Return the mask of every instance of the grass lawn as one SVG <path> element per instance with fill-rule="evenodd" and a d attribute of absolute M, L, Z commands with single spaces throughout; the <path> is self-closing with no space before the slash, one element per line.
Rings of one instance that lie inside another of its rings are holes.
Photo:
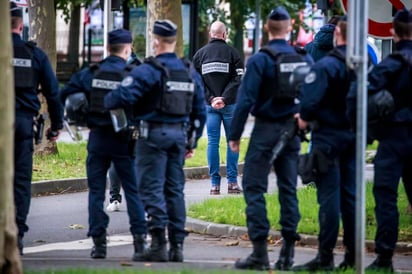
<path fill-rule="evenodd" d="M 82 140 L 81 142 L 71 143 L 58 142 L 58 155 L 44 155 L 46 156 L 37 155 L 34 157 L 33 172 L 33 182 L 45 180 L 60 179 L 71 178 L 86 177 L 85 164 L 87 155 L 86 142 Z M 185 167 L 196 167 L 207 166 L 207 137 L 202 137 L 199 141 L 194 157 L 186 160 Z M 241 141 L 241 149 L 238 161 L 243 163 L 249 138 L 243 138 Z M 222 138 L 220 144 L 221 163 L 225 165 L 226 157 L 226 149 L 227 147 L 225 139 Z"/>
<path fill-rule="evenodd" d="M 229 196 L 216 199 L 208 199 L 203 202 L 192 205 L 188 208 L 188 216 L 206 221 L 224 224 L 230 224 L 238 226 L 246 226 L 245 209 L 246 205 L 243 196 Z M 298 232 L 304 234 L 313 235 L 317 235 L 319 231 L 318 218 L 318 205 L 316 197 L 316 188 L 311 185 L 298 189 L 298 198 L 301 217 L 298 227 Z M 403 184 L 399 184 L 398 207 L 400 212 L 399 229 L 399 241 L 412 242 L 412 214 L 406 214 L 406 210 L 408 202 L 404 189 Z M 376 223 L 374 211 L 375 204 L 372 192 L 372 183 L 367 183 L 366 192 L 366 239 L 373 240 L 376 232 Z M 280 206 L 278 200 L 277 192 L 266 194 L 266 206 L 268 213 L 268 218 L 271 224 L 271 228 L 278 231 L 280 230 L 279 219 Z M 342 237 L 342 230 L 340 234 Z"/>

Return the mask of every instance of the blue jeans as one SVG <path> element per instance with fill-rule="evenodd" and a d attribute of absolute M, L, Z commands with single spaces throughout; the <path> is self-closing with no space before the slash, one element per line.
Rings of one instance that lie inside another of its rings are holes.
<path fill-rule="evenodd" d="M 211 178 L 211 182 L 212 186 L 220 186 L 221 181 L 220 168 L 220 161 L 219 148 L 221 132 L 221 125 L 222 121 L 226 136 L 229 136 L 230 132 L 230 127 L 235 107 L 235 103 L 230 105 L 227 105 L 223 108 L 218 110 L 214 109 L 210 106 L 206 106 L 207 112 L 207 120 L 206 124 L 207 128 L 208 140 L 207 156 L 209 168 L 209 174 Z M 227 180 L 231 183 L 237 183 L 238 169 L 238 163 L 239 153 L 232 152 L 228 144 L 227 146 L 227 154 L 226 158 L 227 170 Z"/>

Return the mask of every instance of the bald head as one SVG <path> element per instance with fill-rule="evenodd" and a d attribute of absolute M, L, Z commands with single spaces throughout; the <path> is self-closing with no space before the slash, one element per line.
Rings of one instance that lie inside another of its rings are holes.
<path fill-rule="evenodd" d="M 225 24 L 219 21 L 216 21 L 211 24 L 209 33 L 210 37 L 210 38 L 221 39 L 225 40 L 226 38 L 226 28 Z"/>

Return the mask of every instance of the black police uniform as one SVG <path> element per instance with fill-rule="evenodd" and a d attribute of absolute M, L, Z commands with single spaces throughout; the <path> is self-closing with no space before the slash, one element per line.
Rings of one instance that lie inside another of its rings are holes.
<path fill-rule="evenodd" d="M 103 96 L 97 94 L 103 90 L 109 91 L 113 85 L 119 85 L 121 79 L 116 82 L 110 79 L 105 79 L 104 75 L 97 77 L 98 71 L 105 71 L 126 72 L 126 61 L 120 57 L 111 55 L 100 62 L 99 67 L 86 68 L 73 75 L 62 91 L 63 102 L 67 96 L 79 92 L 85 92 L 90 106 L 94 106 L 91 97 L 95 98 L 96 109 L 90 109 L 87 119 L 87 124 L 90 129 L 87 148 L 88 152 L 86 164 L 89 192 L 88 202 L 89 220 L 89 230 L 87 235 L 94 238 L 95 246 L 101 246 L 100 243 L 105 241 L 109 218 L 104 209 L 107 175 L 111 162 L 113 164 L 122 183 L 126 201 L 131 233 L 135 238 L 144 236 L 147 232 L 144 208 L 141 200 L 137 183 L 134 162 L 134 142 L 123 132 L 115 132 L 110 115 L 108 110 L 103 108 Z M 118 30 L 109 33 L 109 44 L 132 42 L 122 40 L 124 35 L 130 36 Z M 106 254 L 106 248 L 97 251 L 93 250 L 91 256 L 95 258 L 104 258 Z M 132 259 L 139 260 L 137 257 Z M 107 83 L 108 87 L 104 88 Z"/>
<path fill-rule="evenodd" d="M 316 259 L 303 266 L 308 270 L 333 269 L 333 251 L 337 240 L 341 217 L 344 231 L 343 242 L 346 248 L 345 261 L 352 266 L 354 265 L 355 231 L 355 195 L 356 191 L 355 164 L 355 135 L 351 128 L 350 122 L 346 115 L 346 99 L 350 86 L 351 76 L 344 61 L 334 55 L 329 54 L 317 62 L 306 77 L 302 90 L 300 116 L 303 120 L 316 122 L 317 126 L 312 129 L 311 140 L 311 151 L 325 160 L 319 161 L 325 167 L 316 167 L 319 171 L 316 178 L 317 198 L 319 205 L 319 220 L 320 232 L 318 236 L 319 246 L 318 255 Z M 337 56 L 346 56 L 346 45 L 335 47 L 334 51 L 338 51 Z"/>
<path fill-rule="evenodd" d="M 143 64 L 133 69 L 129 76 L 124 79 L 120 87 L 105 96 L 105 106 L 110 109 L 133 106 L 137 121 L 141 120 L 140 136 L 136 145 L 137 176 L 142 198 L 148 217 L 148 229 L 152 236 L 151 251 L 146 258 L 151 261 L 184 260 L 180 255 L 179 259 L 170 253 L 168 258 L 164 251 L 166 247 L 165 228 L 167 227 L 168 237 L 172 251 L 177 247 L 182 248 L 183 242 L 187 234 L 185 230 L 186 212 L 183 189 L 184 190 L 185 177 L 183 169 L 185 158 L 187 133 L 186 132 L 187 124 L 191 121 L 198 120 L 199 124 L 196 134 L 198 139 L 201 135 L 205 120 L 205 112 L 203 87 L 200 76 L 193 68 L 189 72 L 196 87 L 193 99 L 193 106 L 190 115 L 173 115 L 157 110 L 156 105 L 163 91 L 163 72 L 151 64 L 144 62 Z M 173 53 L 164 53 L 156 56 L 157 60 L 170 70 L 181 69 L 186 69 L 185 64 Z M 169 37 L 177 30 L 171 27 L 170 21 L 156 21 L 155 26 L 161 25 Z M 158 27 L 153 30 L 160 31 Z"/>
<path fill-rule="evenodd" d="M 247 151 L 243 173 L 242 185 L 247 206 L 246 211 L 248 234 L 250 239 L 254 245 L 254 255 L 256 251 L 255 244 L 261 243 L 265 246 L 270 226 L 267 214 L 264 194 L 267 190 L 268 182 L 268 175 L 272 167 L 270 163 L 273 148 L 280 138 L 282 133 L 289 125 L 298 111 L 298 105 L 294 99 L 278 100 L 274 99 L 274 90 L 279 89 L 274 70 L 276 62 L 270 55 L 264 52 L 257 52 L 248 61 L 243 79 L 238 92 L 238 97 L 230 131 L 230 140 L 240 140 L 249 112 L 255 117 L 255 123 Z M 300 238 L 296 232 L 300 217 L 296 195 L 297 177 L 297 165 L 300 148 L 300 138 L 296 136 L 289 141 L 273 164 L 277 178 L 279 193 L 281 234 L 285 242 L 293 243 Z M 269 40 L 269 47 L 280 53 L 296 53 L 295 49 L 283 39 Z M 285 20 L 290 18 L 285 9 L 276 8 L 271 14 L 275 20 Z M 261 264 L 256 267 L 259 269 L 266 269 L 269 265 L 262 260 Z M 251 268 L 249 263 L 244 264 L 235 265 L 239 268 Z M 313 64 L 312 58 L 306 54 L 304 59 Z"/>
<path fill-rule="evenodd" d="M 20 35 L 16 33 L 12 33 L 12 38 L 14 54 L 13 63 L 15 74 L 15 117 L 14 152 L 14 165 L 15 169 L 14 182 L 14 197 L 16 209 L 16 221 L 18 229 L 19 243 L 20 252 L 22 249 L 22 240 L 24 233 L 28 231 L 28 227 L 26 223 L 30 205 L 33 156 L 34 147 L 33 143 L 34 131 L 33 133 L 34 117 L 38 114 L 41 104 L 38 98 L 38 93 L 41 92 L 46 99 L 51 121 L 51 130 L 56 132 L 63 127 L 63 108 L 59 98 L 59 91 L 58 82 L 46 54 L 33 43 L 22 40 Z M 11 5 L 11 8 L 15 8 L 11 12 L 11 17 L 22 17 L 21 9 Z M 37 90 L 40 85 L 41 91 Z"/>
<path fill-rule="evenodd" d="M 373 192 L 376 206 L 375 211 L 377 226 L 375 241 L 375 251 L 378 257 L 370 267 L 387 268 L 393 270 L 392 259 L 398 238 L 399 220 L 399 214 L 397 203 L 399 183 L 401 176 L 405 185 L 405 189 L 411 191 L 412 185 L 412 105 L 410 64 L 398 56 L 389 55 L 368 74 L 368 94 L 373 94 L 386 88 L 393 96 L 395 101 L 395 113 L 384 121 L 380 123 L 382 127 L 377 136 L 379 143 L 376 155 L 374 159 L 374 181 Z M 410 60 L 412 59 L 412 40 L 401 40 L 395 44 L 396 51 Z M 406 10 L 401 10 L 395 16 L 395 20 L 411 24 L 412 20 L 412 14 Z"/>

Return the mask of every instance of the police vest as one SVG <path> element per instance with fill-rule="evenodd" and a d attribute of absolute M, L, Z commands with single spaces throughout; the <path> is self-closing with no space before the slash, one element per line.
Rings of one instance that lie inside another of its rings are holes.
<path fill-rule="evenodd" d="M 297 67 L 303 66 L 307 66 L 310 64 L 304 60 L 304 54 L 307 54 L 304 50 L 299 48 L 295 48 L 296 52 L 294 53 L 281 53 L 277 52 L 272 48 L 268 46 L 263 47 L 259 50 L 266 53 L 274 59 L 276 64 L 275 67 L 275 72 L 276 78 L 274 85 L 270 85 L 263 87 L 266 89 L 270 89 L 271 93 L 275 99 L 281 99 L 292 100 L 298 97 L 298 90 L 295 89 L 293 85 L 290 84 L 290 77 L 292 73 Z"/>
<path fill-rule="evenodd" d="M 109 112 L 104 106 L 104 98 L 107 93 L 117 88 L 120 84 L 123 79 L 135 66 L 130 65 L 126 66 L 124 70 L 117 71 L 115 70 L 106 70 L 100 69 L 100 62 L 91 66 L 90 68 L 94 75 L 92 82 L 92 87 L 90 95 L 90 112 L 97 114 L 104 114 Z"/>
<path fill-rule="evenodd" d="M 190 63 L 188 61 L 182 60 L 185 65 L 185 69 L 168 69 L 155 58 L 153 57 L 147 57 L 144 62 L 152 65 L 162 71 L 162 83 L 161 85 L 162 89 L 159 98 L 156 99 L 155 106 L 156 110 L 165 114 L 183 116 L 191 113 L 195 89 L 195 85 L 190 77 L 189 72 Z"/>
<path fill-rule="evenodd" d="M 13 46 L 13 56 L 14 78 L 15 86 L 16 90 L 23 89 L 34 88 L 34 74 L 33 61 L 34 49 L 36 44 L 33 42 L 26 42 L 21 46 Z"/>
<path fill-rule="evenodd" d="M 367 118 L 369 123 L 378 121 L 383 120 L 387 118 L 392 115 L 395 109 L 395 104 L 394 99 L 391 93 L 386 90 L 382 90 L 374 94 L 368 95 L 367 102 Z M 329 55 L 336 58 L 345 64 L 347 72 L 347 76 L 346 87 L 349 90 L 351 79 L 355 77 L 354 75 L 354 71 L 347 66 L 346 65 L 346 57 L 336 48 L 329 52 Z"/>

